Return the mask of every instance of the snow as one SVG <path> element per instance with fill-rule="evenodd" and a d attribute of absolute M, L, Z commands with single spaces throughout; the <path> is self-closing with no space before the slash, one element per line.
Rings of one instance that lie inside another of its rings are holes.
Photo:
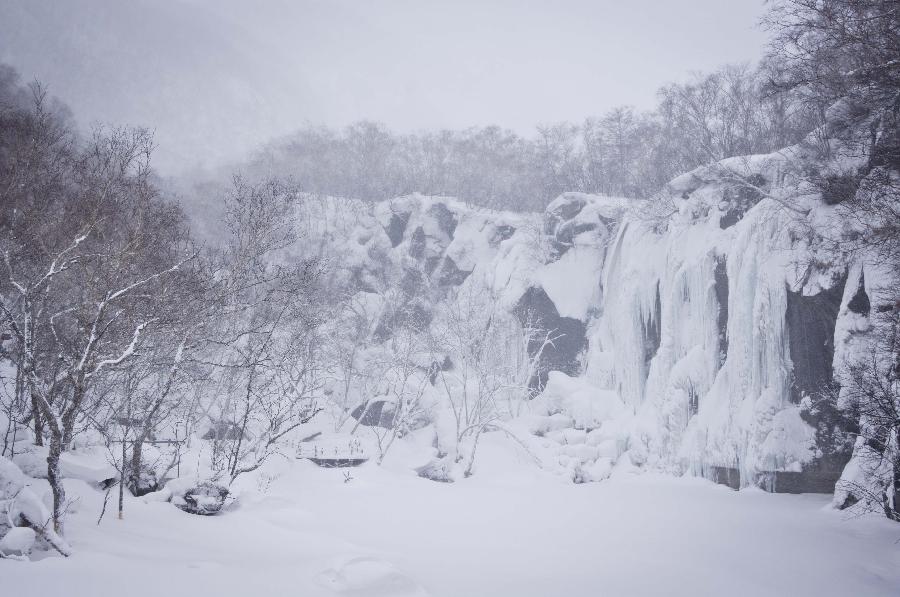
<path fill-rule="evenodd" d="M 69 559 L 51 555 L 30 563 L 0 560 L 4 593 L 24 597 L 66 594 L 99 597 L 127 594 L 133 597 L 216 595 L 392 596 L 409 595 L 495 597 L 499 595 L 534 596 L 776 595 L 810 596 L 837 595 L 894 596 L 900 583 L 900 556 L 897 526 L 879 517 L 849 518 L 827 507 L 827 496 L 772 495 L 754 489 L 735 492 L 701 479 L 617 473 L 604 483 L 575 485 L 541 470 L 494 432 L 485 441 L 475 477 L 451 485 L 416 478 L 400 450 L 381 467 L 370 465 L 352 469 L 349 483 L 341 470 L 319 468 L 305 461 L 276 461 L 268 470 L 275 477 L 265 492 L 245 490 L 237 506 L 216 517 L 191 516 L 166 503 L 127 497 L 124 520 L 117 520 L 111 508 L 98 526 L 103 493 L 81 482 L 66 487 L 82 507 L 68 518 L 67 531 L 75 551 Z M 150 573 L 155 582 L 134 582 Z"/>
<path fill-rule="evenodd" d="M 335 565 L 319 574 L 315 579 L 318 583 L 336 593 L 364 593 L 373 597 L 426 596 L 427 592 L 407 576 L 398 571 L 388 562 L 372 557 L 337 558 Z"/>
<path fill-rule="evenodd" d="M 32 547 L 35 541 L 36 535 L 35 531 L 30 528 L 24 527 L 12 527 L 0 539 L 0 555 L 9 556 L 22 556 L 28 554 Z"/>
<path fill-rule="evenodd" d="M 547 265 L 538 272 L 537 279 L 553 302 L 561 316 L 585 321 L 592 307 L 598 304 L 600 294 L 599 280 L 603 262 L 603 252 L 595 248 L 575 246 L 558 260 Z"/>
<path fill-rule="evenodd" d="M 581 429 L 598 427 L 605 421 L 621 415 L 624 410 L 624 406 L 615 392 L 596 387 L 588 380 L 582 377 L 571 377 L 561 372 L 551 371 L 548 376 L 548 382 L 540 398 L 533 403 L 534 407 L 543 407 L 550 413 L 566 413 L 571 419 L 571 425 Z"/>
<path fill-rule="evenodd" d="M 768 495 L 751 486 L 771 470 L 799 473 L 817 457 L 816 434 L 790 399 L 793 367 L 787 320 L 788 291 L 808 297 L 834 285 L 835 273 L 849 272 L 836 324 L 834 366 L 838 372 L 869 349 L 871 321 L 847 307 L 860 283 L 875 301 L 889 277 L 864 258 L 849 264 L 841 255 L 823 255 L 783 203 L 787 196 L 809 210 L 807 224 L 825 230 L 834 214 L 785 170 L 785 154 L 733 159 L 686 174 L 668 185 L 672 214 L 656 219 L 649 203 L 574 194 L 562 195 L 542 215 L 517 215 L 469 207 L 451 199 L 414 195 L 376 204 L 327 199 L 304 203 L 303 239 L 281 258 L 317 251 L 335 264 L 335 287 L 351 279 L 355 300 L 344 319 L 359 318 L 371 333 L 393 302 L 406 272 L 416 270 L 428 282 L 407 292 L 440 310 L 458 295 L 496 297 L 499 309 L 511 310 L 527 287 L 541 286 L 560 314 L 585 323 L 588 345 L 579 376 L 551 371 L 541 396 L 508 406 L 480 441 L 473 477 L 440 484 L 416 476 L 425 467 L 461 468 L 451 454 L 456 431 L 449 409 L 423 379 L 434 355 L 421 354 L 422 420 L 392 447 L 381 468 L 374 463 L 382 445 L 374 430 L 357 427 L 342 410 L 372 398 L 394 400 L 380 387 L 391 382 L 390 372 L 370 388 L 359 386 L 304 431 L 323 433 L 300 447 L 294 442 L 259 470 L 238 478 L 223 513 L 210 517 L 190 516 L 171 503 L 202 480 L 203 444 L 185 462 L 181 478 L 140 499 L 128 497 L 124 521 L 111 512 L 97 525 L 103 499 L 98 483 L 117 476 L 100 447 L 80 445 L 60 458 L 68 502 L 66 532 L 75 554 L 67 560 L 40 549 L 30 564 L 0 561 L 0 575 L 17 596 L 65 593 L 91 595 L 196 595 L 517 595 L 895 595 L 900 582 L 898 527 L 876 516 L 852 518 L 832 509 L 827 495 Z M 47 521 L 46 448 L 18 449 L 14 462 L 0 459 L 0 501 L 10 516 Z M 734 182 L 722 177 L 724 168 L 771 181 L 764 195 L 735 199 Z M 322 469 L 292 456 L 310 454 L 368 457 L 367 465 L 343 470 Z M 698 478 L 659 475 L 701 475 L 713 466 L 738 468 L 743 491 L 734 492 Z M 31 546 L 25 529 L 11 528 L 0 543 L 0 550 L 21 554 Z M 845 468 L 844 480 L 866 483 L 858 457 Z M 364 369 L 370 353 L 392 350 L 387 342 L 355 355 Z M 149 565 L 162 583 L 136 583 Z M 452 282 L 442 281 L 440 264 L 456 264 Z M 738 221 L 722 220 L 744 201 Z M 407 223 L 389 231 L 395 214 Z M 497 323 L 514 323 L 508 312 Z"/>
<path fill-rule="evenodd" d="M 0 552 L 13 556 L 24 556 L 33 541 L 36 530 L 62 554 L 70 554 L 70 545 L 49 526 L 51 516 L 46 503 L 49 497 L 49 485 L 44 482 L 28 478 L 15 463 L 0 455 L 0 534 Z M 68 505 L 70 513 L 78 512 L 78 503 L 73 501 Z M 28 525 L 34 529 L 30 534 L 22 530 L 16 525 Z M 66 486 L 73 483 L 87 487 L 82 481 L 65 479 Z M 32 485 L 40 485 L 42 482 L 48 491 L 36 491 Z"/>
<path fill-rule="evenodd" d="M 63 477 L 78 479 L 92 483 L 101 483 L 110 479 L 118 479 L 118 472 L 107 460 L 107 451 L 99 446 L 92 446 L 64 452 L 60 455 L 60 470 Z M 27 474 L 34 477 L 46 477 L 47 472 L 47 457 L 50 450 L 45 446 L 29 446 L 28 451 L 19 453 L 14 456 L 13 461 Z"/>

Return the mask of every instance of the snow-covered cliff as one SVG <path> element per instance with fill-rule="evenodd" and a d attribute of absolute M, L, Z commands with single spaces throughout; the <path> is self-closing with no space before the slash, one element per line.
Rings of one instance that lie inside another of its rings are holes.
<path fill-rule="evenodd" d="M 553 334 L 555 341 L 540 354 L 541 366 L 529 383 L 543 394 L 532 402 L 530 431 L 559 442 L 559 462 L 577 478 L 601 479 L 617 467 L 647 467 L 706 476 L 736 487 L 757 484 L 775 491 L 832 491 L 851 453 L 853 443 L 821 409 L 811 409 L 810 398 L 831 382 L 836 368 L 844 367 L 868 324 L 860 304 L 878 296 L 883 273 L 836 248 L 833 239 L 847 232 L 847 224 L 836 217 L 836 204 L 847 197 L 823 195 L 823 186 L 814 184 L 811 169 L 852 172 L 868 159 L 854 143 L 832 144 L 825 160 L 822 150 L 807 143 L 772 154 L 734 158 L 679 176 L 654 200 L 641 202 L 580 194 L 563 194 L 543 214 L 521 215 L 474 208 L 453 200 L 415 195 L 377 204 L 311 201 L 308 236 L 330 256 L 341 283 L 369 299 L 378 321 L 374 334 L 386 338 L 408 318 L 428 321 L 435 306 L 466 286 L 492 293 L 506 310 Z"/>

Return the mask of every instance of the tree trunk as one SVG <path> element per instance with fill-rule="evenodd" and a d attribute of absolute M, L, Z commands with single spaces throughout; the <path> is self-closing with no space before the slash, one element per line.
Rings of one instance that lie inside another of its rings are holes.
<path fill-rule="evenodd" d="M 895 430 L 895 440 L 893 470 L 893 492 L 891 508 L 893 514 L 888 517 L 896 521 L 900 521 L 900 425 Z"/>
<path fill-rule="evenodd" d="M 32 391 L 31 394 L 31 407 L 33 416 L 34 430 L 34 442 L 36 446 L 43 446 L 43 420 L 36 393 Z"/>
<path fill-rule="evenodd" d="M 129 488 L 134 495 L 138 495 L 140 485 L 142 466 L 142 452 L 143 444 L 149 435 L 149 429 L 144 426 L 136 436 L 133 442 L 130 464 L 128 468 L 128 478 Z M 124 453 L 123 455 L 123 463 L 124 461 Z"/>
<path fill-rule="evenodd" d="M 121 468 L 122 468 L 120 476 L 118 502 L 118 519 L 123 520 L 124 500 L 124 487 L 127 467 L 126 466 L 127 444 L 127 426 L 126 428 L 126 432 L 123 436 L 122 440 L 121 463 Z"/>
<path fill-rule="evenodd" d="M 47 467 L 48 481 L 52 491 L 53 501 L 52 514 L 54 531 L 58 533 L 62 533 L 62 522 L 63 508 L 65 500 L 65 492 L 60 473 L 60 455 L 62 451 L 61 440 L 60 434 L 56 433 L 51 435 L 47 461 L 48 469 Z"/>

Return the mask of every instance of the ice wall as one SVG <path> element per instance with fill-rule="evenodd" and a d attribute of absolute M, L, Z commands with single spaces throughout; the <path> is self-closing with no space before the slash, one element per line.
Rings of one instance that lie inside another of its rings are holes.
<path fill-rule="evenodd" d="M 798 171 L 799 148 L 776 154 L 735 159 L 699 169 L 676 179 L 654 200 L 627 204 L 609 198 L 563 195 L 547 209 L 554 230 L 582 229 L 573 247 L 593 252 L 593 261 L 579 268 L 580 275 L 554 279 L 537 272 L 536 279 L 551 296 L 592 296 L 593 303 L 577 312 L 587 330 L 588 343 L 580 375 L 600 393 L 614 390 L 627 407 L 625 417 L 608 424 L 617 431 L 618 458 L 630 464 L 707 476 L 737 487 L 754 483 L 776 491 L 832 491 L 850 453 L 821 445 L 820 425 L 807 414 L 804 401 L 832 380 L 835 355 L 835 329 L 841 329 L 858 284 L 847 284 L 847 270 L 853 265 L 844 254 L 824 251 L 821 233 L 836 227 L 835 207 L 826 205 Z M 545 269 L 556 267 L 553 254 Z"/>

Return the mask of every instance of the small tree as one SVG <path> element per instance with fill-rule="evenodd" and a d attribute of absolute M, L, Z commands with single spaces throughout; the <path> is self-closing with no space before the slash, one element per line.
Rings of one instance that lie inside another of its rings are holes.
<path fill-rule="evenodd" d="M 416 419 L 422 415 L 423 398 L 429 385 L 429 368 L 422 360 L 428 356 L 425 336 L 414 322 L 396 330 L 390 339 L 381 348 L 381 353 L 373 364 L 378 377 L 377 383 L 383 388 L 381 392 L 368 402 L 367 406 L 374 404 L 376 399 L 384 399 L 392 408 L 388 415 L 382 408 L 380 424 L 371 426 L 379 453 L 377 461 L 381 464 L 395 440 L 409 432 Z M 360 421 L 365 418 L 367 412 L 363 412 Z"/>
<path fill-rule="evenodd" d="M 842 508 L 857 504 L 863 508 L 881 510 L 889 519 L 900 522 L 900 302 L 879 316 L 869 352 L 846 366 L 833 392 L 834 396 L 826 396 L 826 402 L 837 402 L 842 408 L 844 427 L 857 431 L 857 437 L 854 456 L 862 474 L 854 478 L 840 481 L 836 489 L 843 495 Z"/>
<path fill-rule="evenodd" d="M 253 185 L 236 178 L 233 192 L 228 196 L 226 223 L 229 233 L 226 246 L 220 258 L 219 324 L 214 334 L 209 361 L 216 371 L 218 393 L 205 408 L 215 416 L 213 423 L 213 468 L 231 482 L 242 474 L 256 469 L 277 450 L 279 441 L 293 430 L 309 421 L 319 410 L 312 395 L 320 390 L 323 379 L 318 332 L 322 310 L 316 284 L 322 270 L 318 260 L 307 260 L 293 253 L 297 238 L 296 208 L 299 195 L 291 185 L 275 180 Z"/>
<path fill-rule="evenodd" d="M 447 360 L 449 366 L 440 368 L 436 373 L 437 384 L 453 417 L 455 431 L 452 448 L 454 462 L 463 464 L 463 475 L 468 476 L 472 474 L 478 444 L 483 432 L 497 427 L 505 412 L 512 412 L 512 402 L 525 400 L 533 394 L 528 384 L 537 372 L 541 356 L 545 348 L 552 343 L 552 333 L 530 326 L 522 326 L 512 314 L 502 308 L 499 298 L 490 288 L 479 288 L 467 283 L 433 323 L 430 334 L 430 346 L 436 362 Z"/>

